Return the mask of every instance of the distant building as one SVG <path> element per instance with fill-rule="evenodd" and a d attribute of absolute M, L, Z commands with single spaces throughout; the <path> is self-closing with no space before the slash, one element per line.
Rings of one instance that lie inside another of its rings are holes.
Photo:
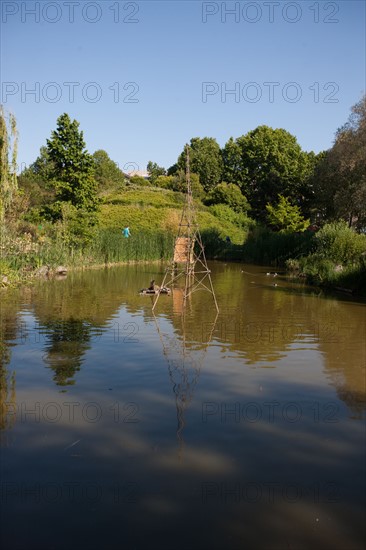
<path fill-rule="evenodd" d="M 126 173 L 127 177 L 130 178 L 134 176 L 138 176 L 143 178 L 145 179 L 149 179 L 150 176 L 148 172 L 143 170 L 134 170 Z"/>

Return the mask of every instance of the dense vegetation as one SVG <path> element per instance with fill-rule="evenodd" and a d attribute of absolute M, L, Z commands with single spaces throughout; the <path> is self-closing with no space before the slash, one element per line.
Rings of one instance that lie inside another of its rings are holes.
<path fill-rule="evenodd" d="M 192 187 L 198 220 L 209 257 L 282 266 L 313 283 L 345 287 L 361 292 L 366 288 L 366 179 L 364 167 L 366 163 L 366 98 L 353 107 L 348 122 L 336 132 L 334 144 L 330 150 L 316 154 L 302 150 L 295 137 L 285 130 L 261 126 L 235 139 L 231 137 L 222 149 L 214 138 L 192 138 L 189 149 Z M 124 174 L 104 149 L 89 154 L 78 122 L 65 113 L 58 118 L 55 129 L 40 150 L 38 158 L 17 177 L 16 172 L 17 131 L 14 116 L 0 110 L 1 169 L 0 173 L 1 279 L 3 285 L 47 267 L 49 271 L 58 265 L 81 266 L 127 261 L 164 259 L 170 256 L 184 201 L 186 185 L 185 171 L 187 148 L 183 149 L 175 164 L 167 169 L 151 161 L 147 164 L 149 178 Z M 127 224 L 132 236 L 124 240 L 121 231 Z"/>

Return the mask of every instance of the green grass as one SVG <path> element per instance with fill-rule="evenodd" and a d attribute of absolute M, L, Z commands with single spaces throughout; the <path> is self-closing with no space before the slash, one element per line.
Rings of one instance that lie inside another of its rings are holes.
<path fill-rule="evenodd" d="M 121 231 L 108 230 L 98 231 L 97 236 L 93 243 L 87 251 L 93 259 L 101 263 L 106 263 L 126 262 L 143 260 L 144 261 L 152 260 L 167 259 L 171 257 L 173 249 L 174 237 L 171 233 L 162 231 L 148 232 L 138 231 L 129 238 L 124 238 Z"/>
<path fill-rule="evenodd" d="M 161 231 L 177 232 L 179 222 L 185 198 L 184 194 L 157 188 L 142 188 L 129 190 L 114 194 L 106 198 L 101 206 L 99 221 L 101 229 L 121 230 L 125 225 L 129 225 L 132 235 L 141 232 Z M 198 221 L 201 231 L 217 231 L 222 240 L 228 235 L 233 243 L 240 244 L 246 239 L 248 228 L 235 221 L 241 217 L 233 212 L 231 219 L 215 217 L 212 208 L 204 206 L 199 200 L 195 202 Z"/>
<path fill-rule="evenodd" d="M 184 194 L 164 189 L 149 187 L 145 187 L 143 188 L 127 188 L 121 192 L 116 192 L 103 198 L 103 204 L 111 204 L 130 205 L 139 207 L 142 206 L 152 206 L 156 208 L 167 208 L 165 207 L 175 208 L 180 207 L 184 204 L 185 198 Z"/>
<path fill-rule="evenodd" d="M 175 236 L 177 232 L 186 195 L 168 190 L 146 186 L 115 189 L 104 195 L 98 217 L 99 224 L 93 231 L 93 237 L 88 244 L 82 245 L 83 239 L 72 238 L 72 231 L 64 222 L 56 224 L 43 221 L 34 222 L 19 220 L 16 229 L 2 228 L 0 274 L 13 282 L 19 282 L 35 273 L 38 268 L 46 265 L 52 268 L 62 264 L 69 268 L 122 262 L 149 261 L 171 258 Z M 308 231 L 301 233 L 281 234 L 257 225 L 244 214 L 238 214 L 226 205 L 205 206 L 199 199 L 195 203 L 199 225 L 207 258 L 222 259 L 226 261 L 234 260 L 265 265 L 283 266 L 306 278 L 308 282 L 319 285 L 350 288 L 358 293 L 366 292 L 366 236 L 357 234 L 343 223 L 325 225 L 316 235 Z M 122 234 L 122 228 L 127 225 L 131 228 L 131 238 L 125 239 Z M 230 236 L 230 242 L 225 241 Z"/>

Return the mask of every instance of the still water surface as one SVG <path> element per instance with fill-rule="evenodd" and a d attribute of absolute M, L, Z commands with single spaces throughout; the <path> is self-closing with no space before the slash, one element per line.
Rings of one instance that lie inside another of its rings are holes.
<path fill-rule="evenodd" d="M 210 265 L 220 311 L 218 318 L 210 294 L 198 291 L 188 302 L 185 316 L 181 315 L 182 295 L 178 288 L 171 297 L 161 296 L 153 317 L 151 298 L 137 294 L 153 278 L 162 281 L 163 265 L 135 265 L 70 274 L 65 280 L 38 282 L 34 287 L 2 293 L 0 354 L 1 522 L 0 541 L 4 549 L 193 549 L 364 549 L 365 461 L 365 427 L 366 303 L 353 298 L 327 295 L 269 274 L 261 267 L 214 263 Z"/>

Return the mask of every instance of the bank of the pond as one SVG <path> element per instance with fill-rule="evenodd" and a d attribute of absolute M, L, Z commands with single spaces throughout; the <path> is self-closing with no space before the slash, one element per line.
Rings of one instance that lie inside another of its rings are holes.
<path fill-rule="evenodd" d="M 161 261 L 168 260 L 171 256 L 174 240 L 174 234 L 167 232 L 137 232 L 129 238 L 124 238 L 119 231 L 102 231 L 97 233 L 88 246 L 81 247 L 74 246 L 61 238 L 52 241 L 46 239 L 40 242 L 35 243 L 29 238 L 18 239 L 13 241 L 11 246 L 3 247 L 3 253 L 0 262 L 0 281 L 2 287 L 28 283 L 39 277 L 52 277 L 63 271 L 61 267 L 71 270 L 104 267 L 128 263 Z"/>
<path fill-rule="evenodd" d="M 311 232 L 284 234 L 278 233 L 259 227 L 251 231 L 243 244 L 236 244 L 224 238 L 214 229 L 206 229 L 201 232 L 207 259 L 225 261 L 243 262 L 249 264 L 272 266 L 277 269 L 283 269 L 291 276 L 310 284 L 360 295 L 366 295 L 366 236 L 358 234 L 342 224 L 328 224 L 315 234 Z M 62 238 L 35 243 L 28 237 L 20 239 L 4 250 L 0 263 L 0 282 L 2 287 L 13 285 L 26 284 L 39 277 L 51 277 L 58 274 L 62 265 L 68 270 L 102 268 L 129 263 L 167 261 L 171 258 L 175 236 L 174 232 L 164 231 L 134 231 L 130 238 L 124 238 L 120 231 L 112 230 L 102 230 L 97 232 L 88 246 L 80 247 L 74 246 Z"/>
<path fill-rule="evenodd" d="M 225 241 L 213 232 L 208 232 L 203 235 L 208 258 L 226 261 L 237 261 L 249 264 L 271 266 L 276 269 L 282 269 L 294 278 L 315 286 L 349 293 L 362 296 L 366 295 L 366 235 L 357 233 L 342 222 L 338 222 L 324 225 L 318 232 L 307 231 L 300 233 L 280 233 L 272 231 L 264 227 L 257 227 L 249 233 L 248 237 L 243 244 L 238 245 Z"/>

